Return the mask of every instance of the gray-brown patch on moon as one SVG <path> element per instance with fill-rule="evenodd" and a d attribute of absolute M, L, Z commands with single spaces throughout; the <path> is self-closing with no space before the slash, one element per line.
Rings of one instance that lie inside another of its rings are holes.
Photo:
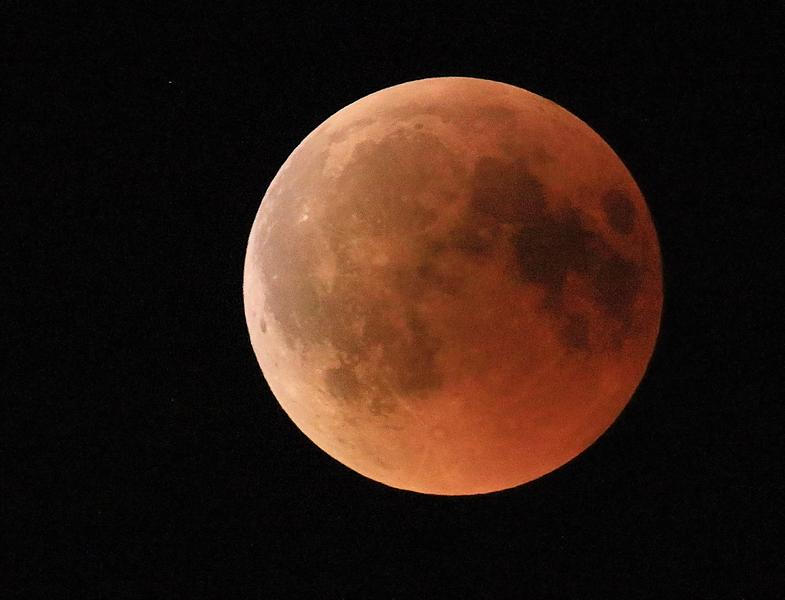
<path fill-rule="evenodd" d="M 342 362 L 339 367 L 329 369 L 325 372 L 324 379 L 328 390 L 334 397 L 339 398 L 345 401 L 352 401 L 360 396 L 360 383 L 352 365 Z"/>
<path fill-rule="evenodd" d="M 341 356 L 341 364 L 324 370 L 324 383 L 329 393 L 350 403 L 364 402 L 373 413 L 383 413 L 394 408 L 389 399 L 398 395 L 413 396 L 440 387 L 442 380 L 435 359 L 440 344 L 414 309 L 405 309 L 411 299 L 440 284 L 429 259 L 429 236 L 425 233 L 439 216 L 421 195 L 429 190 L 441 199 L 444 192 L 433 186 L 444 180 L 445 168 L 451 179 L 460 176 L 460 163 L 434 136 L 412 130 L 397 129 L 379 140 L 357 143 L 346 166 L 331 181 L 314 184 L 332 189 L 330 195 L 323 195 L 317 209 L 321 226 L 315 230 L 311 219 L 288 227 L 273 228 L 269 232 L 261 258 L 266 290 L 266 308 L 279 324 L 291 347 L 331 347 Z M 329 288 L 321 282 L 325 253 L 334 257 Z M 420 257 L 422 269 L 414 270 L 400 266 L 401 256 Z M 283 202 L 280 211 L 273 210 L 270 218 L 284 219 Z M 410 174 L 405 179 L 396 176 L 401 170 Z M 295 159 L 291 167 L 295 175 L 299 162 Z M 355 326 L 361 316 L 362 327 Z M 284 212 L 291 214 L 291 205 Z"/>
<path fill-rule="evenodd" d="M 476 162 L 472 182 L 472 205 L 475 210 L 493 216 L 498 222 L 511 223 L 535 218 L 545 210 L 545 200 L 542 184 L 534 177 L 528 173 L 525 162 L 521 159 L 508 162 L 489 156 L 483 156 Z"/>
<path fill-rule="evenodd" d="M 487 252 L 493 245 L 493 233 L 490 227 L 480 228 L 472 227 L 478 223 L 472 223 L 469 218 L 467 221 L 457 226 L 448 233 L 446 239 L 447 245 L 471 256 L 477 256 Z"/>
<path fill-rule="evenodd" d="M 573 271 L 583 274 L 588 273 L 590 268 L 592 233 L 581 226 L 580 219 L 577 211 L 573 210 L 560 214 L 552 214 L 542 211 L 537 217 L 524 224 L 514 238 L 521 278 L 527 282 L 542 285 L 546 291 L 546 304 L 550 307 L 560 306 L 563 287 L 568 272 Z"/>
<path fill-rule="evenodd" d="M 632 261 L 626 259 L 601 237 L 583 225 L 579 212 L 573 209 L 541 214 L 538 222 L 521 227 L 514 239 L 519 265 L 519 274 L 523 281 L 540 285 L 546 290 L 545 308 L 562 314 L 565 304 L 563 297 L 564 287 L 568 273 L 577 273 L 590 286 L 594 300 L 605 315 L 627 325 L 632 307 L 640 287 L 641 277 L 640 267 Z"/>
<path fill-rule="evenodd" d="M 625 325 L 629 325 L 630 312 L 639 288 L 641 279 L 640 267 L 624 257 L 585 223 L 586 216 L 576 206 L 556 207 L 546 197 L 543 185 L 529 172 L 525 160 L 520 158 L 508 160 L 484 155 L 476 161 L 472 182 L 472 208 L 474 212 L 490 216 L 496 224 L 506 223 L 516 225 L 511 241 L 514 246 L 518 263 L 518 274 L 523 282 L 540 285 L 546 291 L 542 308 L 550 312 L 562 325 L 563 338 L 569 347 L 582 348 L 588 344 L 588 323 L 585 318 L 567 313 L 570 302 L 564 300 L 564 287 L 569 273 L 575 273 L 588 283 L 592 291 L 591 297 L 605 315 Z M 604 206 L 610 206 L 617 227 L 630 227 L 635 212 L 628 207 L 629 199 L 617 193 L 611 196 Z M 479 222 L 475 218 L 473 224 L 477 228 Z"/>
<path fill-rule="evenodd" d="M 607 244 L 591 255 L 590 267 L 593 272 L 593 280 L 595 284 L 595 297 L 608 316 L 612 317 L 623 323 L 628 324 L 631 314 L 631 309 L 641 285 L 642 274 L 639 266 L 615 253 L 607 251 Z"/>
<path fill-rule="evenodd" d="M 626 235 L 632 233 L 635 224 L 636 216 L 635 208 L 631 200 L 624 192 L 615 189 L 607 192 L 602 199 L 602 205 L 608 224 L 617 232 Z"/>
<path fill-rule="evenodd" d="M 588 321 L 585 315 L 578 313 L 574 313 L 567 316 L 567 324 L 560 330 L 563 342 L 572 348 L 583 350 L 589 348 L 588 337 Z"/>

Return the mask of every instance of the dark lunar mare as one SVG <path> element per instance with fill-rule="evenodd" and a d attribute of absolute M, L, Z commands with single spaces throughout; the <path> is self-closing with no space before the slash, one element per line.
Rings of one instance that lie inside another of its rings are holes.
<path fill-rule="evenodd" d="M 522 282 L 541 285 L 546 293 L 542 307 L 564 324 L 561 332 L 564 343 L 571 348 L 588 349 L 588 320 L 586 315 L 569 311 L 563 297 L 563 287 L 568 273 L 573 272 L 583 277 L 591 286 L 593 300 L 605 315 L 620 323 L 622 335 L 631 325 L 632 309 L 642 282 L 642 271 L 636 263 L 626 259 L 600 236 L 585 225 L 580 210 L 573 208 L 554 208 L 549 211 L 541 182 L 529 172 L 523 158 L 506 160 L 485 155 L 477 160 L 472 179 L 472 207 L 475 214 L 490 214 L 499 222 L 514 225 L 516 229 L 512 239 L 518 262 L 518 275 Z M 635 218 L 635 210 L 629 198 L 618 190 L 610 190 L 603 198 L 603 205 L 612 227 L 624 233 L 631 233 Z"/>

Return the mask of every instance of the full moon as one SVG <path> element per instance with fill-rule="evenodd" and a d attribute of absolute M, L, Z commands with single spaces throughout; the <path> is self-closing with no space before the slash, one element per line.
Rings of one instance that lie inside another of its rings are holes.
<path fill-rule="evenodd" d="M 297 427 L 323 451 L 360 474 L 393 487 L 429 494 L 468 495 L 508 489 L 547 474 L 580 454 L 610 426 L 629 401 L 644 374 L 658 336 L 662 304 L 662 268 L 657 234 L 641 191 L 617 155 L 586 123 L 551 101 L 509 84 L 473 78 L 443 77 L 403 83 L 366 96 L 330 116 L 298 145 L 270 183 L 250 232 L 244 268 L 244 307 L 252 346 L 272 393 Z"/>

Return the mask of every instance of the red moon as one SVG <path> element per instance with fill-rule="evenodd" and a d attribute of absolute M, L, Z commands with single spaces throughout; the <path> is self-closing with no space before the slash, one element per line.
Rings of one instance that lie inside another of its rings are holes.
<path fill-rule="evenodd" d="M 244 271 L 245 314 L 253 348 L 269 387 L 294 424 L 320 448 L 356 472 L 390 486 L 430 494 L 459 495 L 486 493 L 514 487 L 549 473 L 586 449 L 612 424 L 630 399 L 645 372 L 658 335 L 662 305 L 662 270 L 658 238 L 642 193 L 617 155 L 588 125 L 550 100 L 507 84 L 474 78 L 448 77 L 414 81 L 384 89 L 352 103 L 323 122 L 290 155 L 269 186 L 250 232 Z"/>

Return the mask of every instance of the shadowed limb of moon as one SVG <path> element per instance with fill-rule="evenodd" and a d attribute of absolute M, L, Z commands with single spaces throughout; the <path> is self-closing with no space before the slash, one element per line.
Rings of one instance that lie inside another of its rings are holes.
<path fill-rule="evenodd" d="M 662 304 L 661 263 L 656 233 L 640 190 L 618 157 L 585 123 L 550 101 L 513 86 L 484 80 L 452 77 L 421 80 L 388 88 L 351 104 L 320 125 L 291 154 L 270 185 L 252 227 L 245 264 L 244 293 L 246 316 L 253 347 L 272 392 L 298 427 L 323 450 L 361 474 L 395 487 L 435 494 L 474 494 L 509 488 L 546 474 L 579 454 L 607 429 L 629 400 L 644 373 L 656 341 Z"/>

